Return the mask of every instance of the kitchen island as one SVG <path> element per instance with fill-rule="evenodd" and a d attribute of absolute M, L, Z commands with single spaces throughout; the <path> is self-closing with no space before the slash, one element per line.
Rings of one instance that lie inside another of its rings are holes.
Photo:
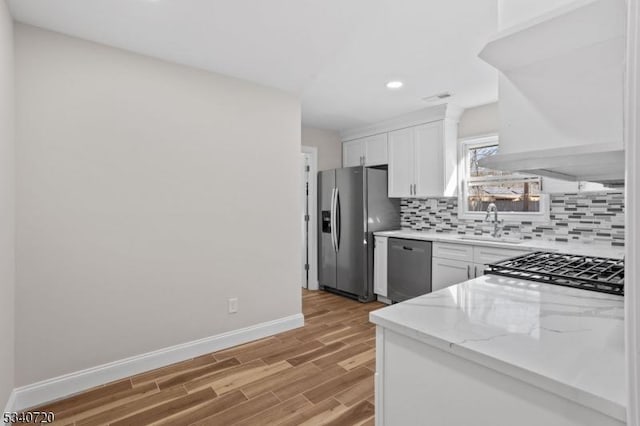
<path fill-rule="evenodd" d="M 376 425 L 519 426 L 595 426 L 624 425 L 626 400 L 623 298 L 619 296 L 510 278 L 487 275 L 372 312 L 369 319 L 377 325 L 376 345 Z"/>

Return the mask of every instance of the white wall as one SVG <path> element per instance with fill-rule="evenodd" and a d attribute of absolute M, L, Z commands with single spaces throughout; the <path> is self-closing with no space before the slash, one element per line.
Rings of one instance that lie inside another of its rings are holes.
<path fill-rule="evenodd" d="M 626 191 L 625 280 L 627 284 L 625 288 L 625 309 L 626 347 L 628 387 L 627 426 L 640 426 L 640 290 L 638 286 L 639 277 L 640 259 L 638 240 L 640 236 L 640 199 L 638 191 L 640 184 L 640 174 L 638 168 L 640 164 L 640 70 L 639 66 L 640 54 L 640 0 L 629 0 L 629 8 L 625 93 L 625 117 Z"/>
<path fill-rule="evenodd" d="M 577 0 L 498 0 L 499 20 L 499 29 L 503 29 L 520 24 L 529 20 L 576 1 Z"/>
<path fill-rule="evenodd" d="M 498 133 L 500 125 L 498 103 L 497 102 L 466 109 L 460 119 L 458 130 L 458 138 L 464 138 Z"/>
<path fill-rule="evenodd" d="M 318 148 L 318 171 L 340 168 L 342 165 L 342 147 L 340 138 L 338 132 L 334 131 L 303 126 L 302 129 L 302 145 L 314 147 Z"/>
<path fill-rule="evenodd" d="M 247 82 L 180 66 L 18 24 L 16 34 L 17 94 L 17 224 L 16 381 L 19 386 L 153 350 L 300 313 L 301 307 L 299 276 L 299 209 L 300 103 L 291 95 Z M 227 315 L 228 297 L 239 297 L 239 314 Z"/>
<path fill-rule="evenodd" d="M 14 113 L 15 106 L 14 83 L 13 24 L 5 1 L 0 1 L 0 410 L 4 409 L 5 404 L 14 385 L 14 285 L 15 281 L 14 242 L 14 125 L 15 120 Z"/>

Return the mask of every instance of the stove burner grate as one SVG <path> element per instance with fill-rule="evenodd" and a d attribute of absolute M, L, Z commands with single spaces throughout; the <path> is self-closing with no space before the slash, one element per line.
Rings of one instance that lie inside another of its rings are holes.
<path fill-rule="evenodd" d="M 624 295 L 624 260 L 608 258 L 544 252 L 534 252 L 487 265 L 485 273 L 540 282 L 620 295 Z"/>

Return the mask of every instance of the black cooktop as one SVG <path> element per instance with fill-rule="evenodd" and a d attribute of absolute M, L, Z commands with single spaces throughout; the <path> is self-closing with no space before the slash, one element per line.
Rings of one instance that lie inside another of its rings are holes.
<path fill-rule="evenodd" d="M 501 261 L 487 266 L 485 273 L 490 274 L 571 287 L 619 295 L 624 295 L 624 260 L 600 257 L 553 253 L 549 252 L 534 252 Z"/>

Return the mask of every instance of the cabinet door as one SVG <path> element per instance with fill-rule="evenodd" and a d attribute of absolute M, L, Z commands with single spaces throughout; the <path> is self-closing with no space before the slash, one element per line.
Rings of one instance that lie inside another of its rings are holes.
<path fill-rule="evenodd" d="M 363 140 L 359 139 L 343 143 L 343 167 L 351 167 L 358 166 L 363 164 L 364 156 L 364 148 Z"/>
<path fill-rule="evenodd" d="M 412 186 L 414 183 L 414 128 L 407 128 L 388 133 L 388 152 L 389 156 L 388 177 L 389 183 L 388 185 L 389 197 L 395 198 L 404 197 L 413 197 Z"/>
<path fill-rule="evenodd" d="M 415 174 L 416 196 L 420 197 L 435 196 L 443 196 L 445 187 L 444 176 L 444 168 L 445 164 L 444 155 L 443 122 L 439 121 L 438 122 L 430 123 L 415 127 Z"/>
<path fill-rule="evenodd" d="M 468 280 L 473 278 L 473 263 L 456 260 L 433 258 L 432 261 L 432 291 L 436 291 Z"/>
<path fill-rule="evenodd" d="M 388 156 L 387 133 L 380 134 L 365 138 L 364 148 L 365 162 L 365 166 L 371 166 L 388 164 Z"/>
<path fill-rule="evenodd" d="M 375 237 L 374 258 L 374 293 L 382 296 L 387 297 L 387 255 L 388 251 L 387 246 L 387 237 Z"/>
<path fill-rule="evenodd" d="M 473 266 L 473 277 L 479 277 L 484 275 L 485 265 L 486 264 L 474 263 Z"/>

